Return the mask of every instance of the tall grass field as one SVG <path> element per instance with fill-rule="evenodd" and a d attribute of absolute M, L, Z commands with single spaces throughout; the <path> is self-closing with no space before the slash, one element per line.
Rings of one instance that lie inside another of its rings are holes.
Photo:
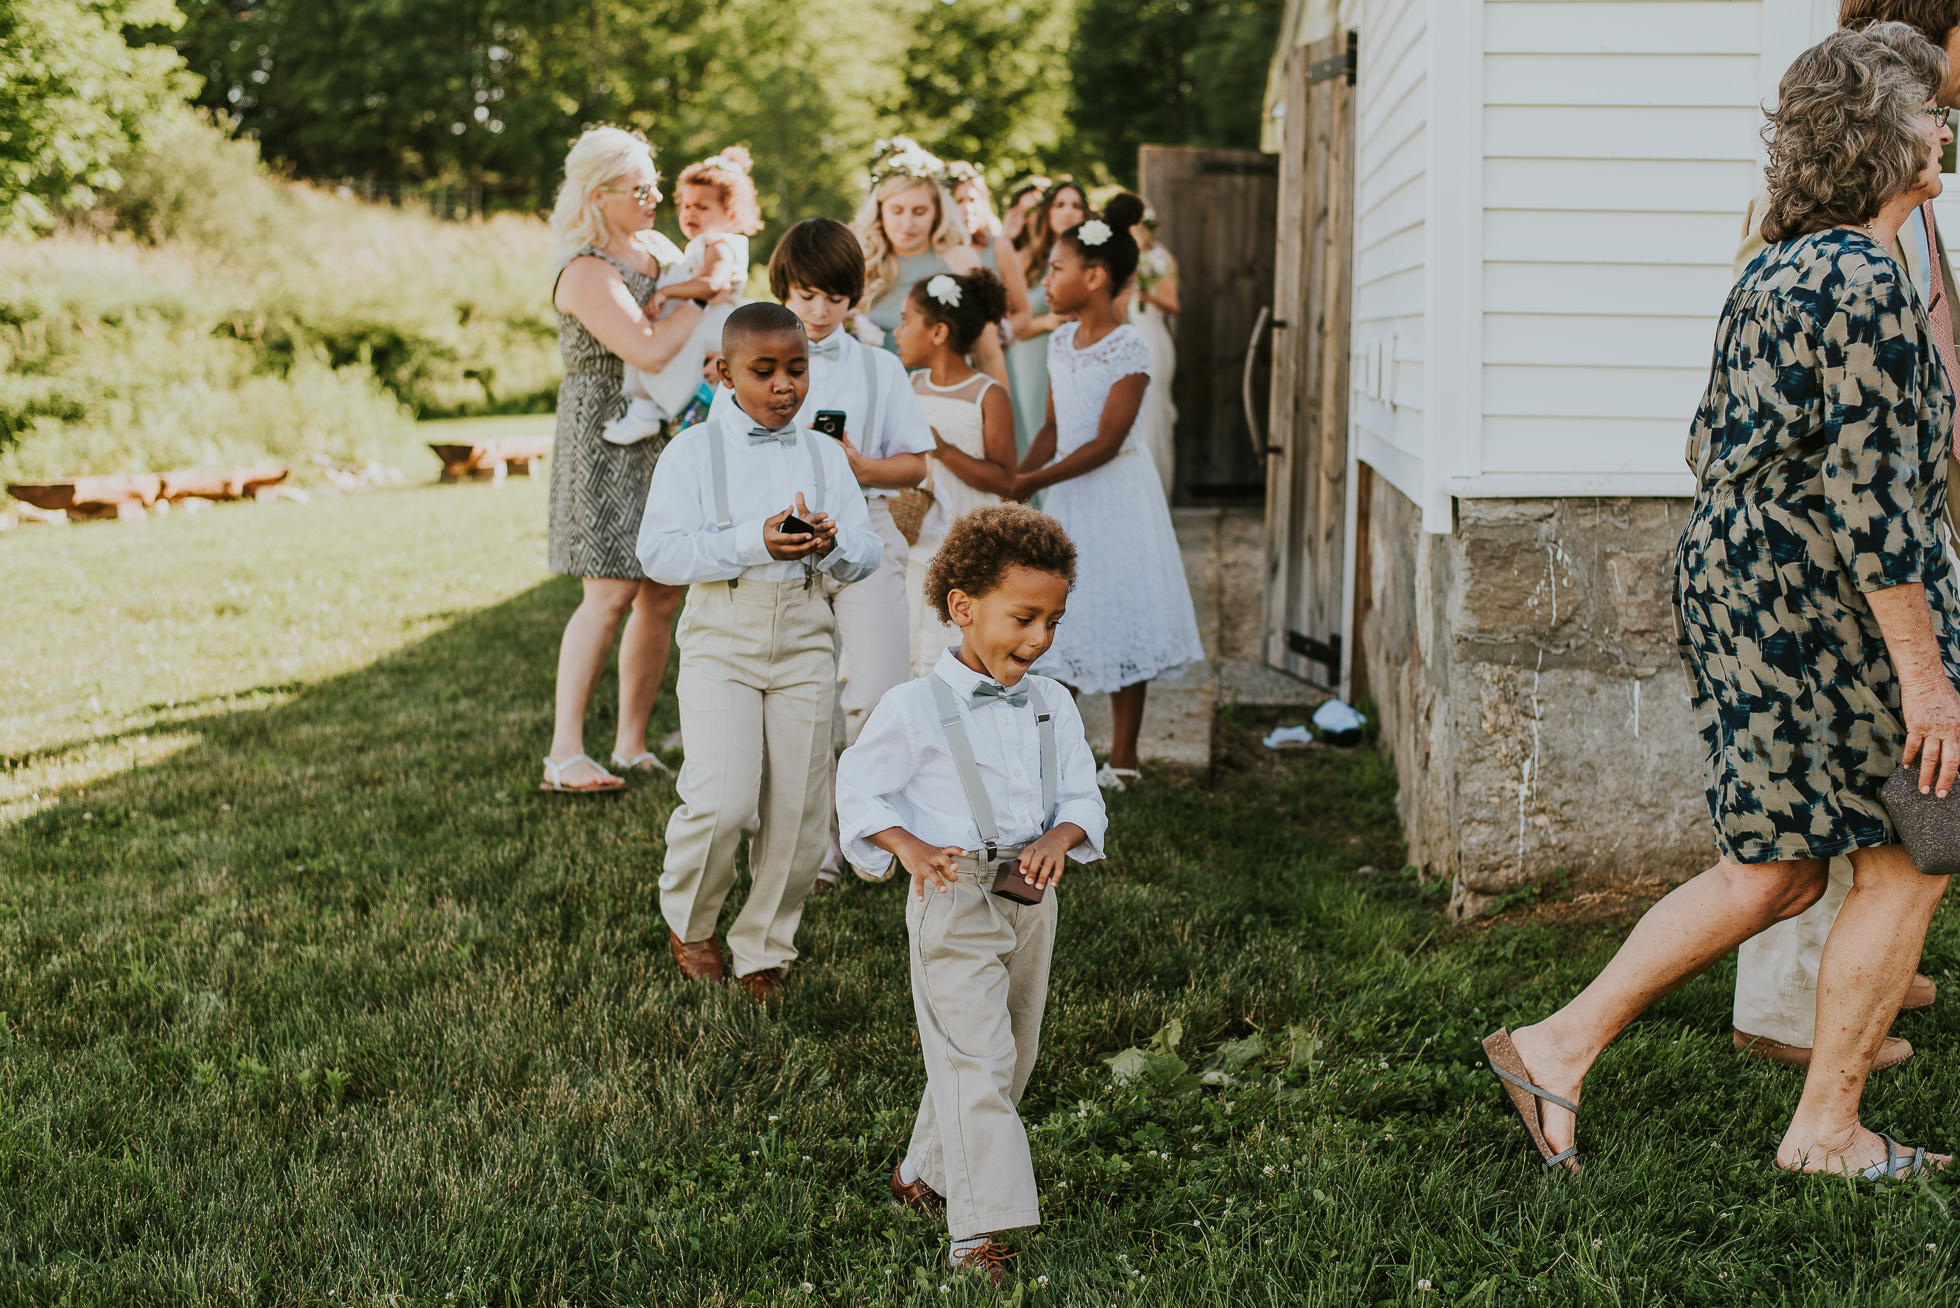
<path fill-rule="evenodd" d="M 1373 751 L 1271 755 L 1229 718 L 1212 776 L 1149 772 L 1140 790 L 1113 796 L 1108 858 L 1067 880 L 1043 1050 L 1025 1101 L 1045 1223 L 1009 1237 L 1020 1252 L 1004 1290 L 946 1272 L 943 1226 L 891 1204 L 885 1188 L 923 1087 L 907 981 L 900 887 L 854 884 L 810 903 L 787 996 L 765 1011 L 732 985 L 685 983 L 670 962 L 654 894 L 672 788 L 643 778 L 611 800 L 540 794 L 556 648 L 577 584 L 543 573 L 543 485 L 515 478 L 505 485 L 430 486 L 0 536 L 7 600 L 0 664 L 0 1303 L 47 1305 L 781 1305 L 1941 1304 L 1959 1299 L 1951 1180 L 1877 1186 L 1780 1175 L 1770 1160 L 1800 1080 L 1729 1049 L 1729 967 L 1691 984 L 1633 1026 L 1585 1087 L 1582 1176 L 1546 1175 L 1480 1059 L 1481 1034 L 1544 1014 L 1592 975 L 1625 930 L 1624 920 L 1586 921 L 1582 903 L 1514 906 L 1497 924 L 1451 926 L 1438 886 L 1401 869 L 1391 764 Z M 1960 1145 L 1957 998 L 1900 1021 L 1919 1056 L 1872 1083 L 1867 1120 L 1913 1143 Z M 1923 967 L 1951 991 L 1957 920 L 1942 910 Z M 609 748 L 610 684 L 593 707 L 591 746 Z M 676 725 L 671 692 L 660 700 L 655 739 Z"/>

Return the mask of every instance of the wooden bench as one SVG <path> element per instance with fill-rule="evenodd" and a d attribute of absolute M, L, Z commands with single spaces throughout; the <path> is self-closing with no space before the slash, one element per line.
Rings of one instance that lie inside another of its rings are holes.
<path fill-rule="evenodd" d="M 491 439 L 473 443 L 430 443 L 429 447 L 442 462 L 443 468 L 440 480 L 446 484 L 466 478 L 490 480 L 500 486 L 508 474 L 532 476 L 532 462 L 548 457 L 552 444 L 552 436 Z"/>
<path fill-rule="evenodd" d="M 241 469 L 95 475 L 33 483 L 9 483 L 6 488 L 10 496 L 45 513 L 59 512 L 74 520 L 114 517 L 141 518 L 154 506 L 187 499 L 222 500 L 259 497 L 288 478 L 289 470 L 281 465 Z"/>

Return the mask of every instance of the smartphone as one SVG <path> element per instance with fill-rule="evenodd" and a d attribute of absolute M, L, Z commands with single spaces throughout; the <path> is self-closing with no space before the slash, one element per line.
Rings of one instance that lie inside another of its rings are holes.
<path fill-rule="evenodd" d="M 795 534 L 817 535 L 817 529 L 792 513 L 780 523 L 777 530 L 786 535 Z"/>
<path fill-rule="evenodd" d="M 816 413 L 812 422 L 813 429 L 839 440 L 843 439 L 845 432 L 846 415 L 843 411 L 829 410 L 821 410 Z"/>

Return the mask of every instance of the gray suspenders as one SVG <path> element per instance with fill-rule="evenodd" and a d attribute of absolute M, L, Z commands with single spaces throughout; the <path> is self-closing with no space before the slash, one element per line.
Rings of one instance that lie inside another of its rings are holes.
<path fill-rule="evenodd" d="M 716 531 L 726 531 L 732 526 L 728 497 L 728 478 L 722 432 L 716 426 L 709 435 L 712 486 L 716 511 Z M 809 431 L 800 432 L 800 441 L 810 460 L 813 476 L 817 503 L 811 507 L 820 512 L 827 498 L 827 483 L 820 449 L 815 443 Z M 730 580 L 731 589 L 737 584 L 737 580 Z"/>
<path fill-rule="evenodd" d="M 984 846 L 985 863 L 992 864 L 1000 838 L 990 799 L 985 791 L 957 700 L 951 687 L 937 674 L 929 675 L 943 728 L 946 732 L 953 760 Z M 1029 701 L 1036 714 L 1039 738 L 1043 816 L 1042 825 L 1044 833 L 1054 822 L 1058 780 L 1058 759 L 1052 717 L 1037 687 L 1028 683 Z"/>
<path fill-rule="evenodd" d="M 876 440 L 876 425 L 878 402 L 878 388 L 876 364 L 872 347 L 856 342 L 862 356 L 867 390 L 867 413 L 864 431 L 857 440 L 860 452 L 872 449 Z"/>

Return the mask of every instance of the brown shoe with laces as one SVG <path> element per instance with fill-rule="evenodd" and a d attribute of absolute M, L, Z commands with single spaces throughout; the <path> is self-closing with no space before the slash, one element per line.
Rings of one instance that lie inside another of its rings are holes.
<path fill-rule="evenodd" d="M 996 1288 L 1003 1287 L 1006 1279 L 1006 1263 L 1017 1255 L 989 1236 L 984 1243 L 952 1256 L 951 1263 L 955 1271 L 977 1271 L 985 1274 Z"/>
<path fill-rule="evenodd" d="M 921 1179 L 906 1184 L 901 1178 L 901 1164 L 895 1164 L 890 1180 L 890 1190 L 894 1197 L 903 1205 L 922 1211 L 935 1211 L 943 1206 L 944 1198 Z"/>
<path fill-rule="evenodd" d="M 781 967 L 762 970 L 739 977 L 738 982 L 749 995 L 759 1003 L 765 1003 L 779 995 L 785 987 L 785 975 Z"/>
<path fill-rule="evenodd" d="M 684 975 L 693 980 L 722 980 L 725 974 L 724 966 L 719 947 L 714 938 L 694 943 L 683 942 L 670 928 L 670 951 L 674 960 Z"/>

